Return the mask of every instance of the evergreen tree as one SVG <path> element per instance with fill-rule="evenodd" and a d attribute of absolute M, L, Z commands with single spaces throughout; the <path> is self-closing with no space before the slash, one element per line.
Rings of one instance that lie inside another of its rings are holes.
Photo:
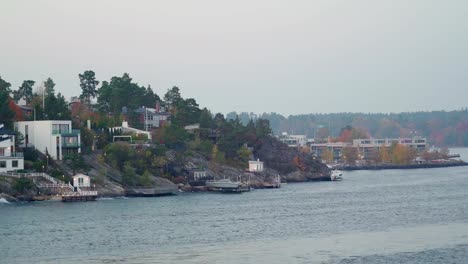
<path fill-rule="evenodd" d="M 11 85 L 10 83 L 5 81 L 5 79 L 4 81 L 0 75 L 0 91 L 5 91 L 9 93 L 7 94 L 11 93 L 11 88 L 10 90 Z"/>
<path fill-rule="evenodd" d="M 15 116 L 15 112 L 14 112 L 9 108 L 10 98 L 8 90 L 5 88 L 1 89 L 0 90 L 0 123 L 4 124 L 6 128 L 12 129 L 11 128 L 13 127 L 13 123 Z"/>
<path fill-rule="evenodd" d="M 100 82 L 96 80 L 94 71 L 88 70 L 83 73 L 84 74 L 79 74 L 80 84 L 81 89 L 82 87 L 82 93 L 79 97 L 86 102 L 89 105 L 91 101 L 91 98 L 95 98 L 97 94 L 97 86 Z"/>
<path fill-rule="evenodd" d="M 33 97 L 33 91 L 32 87 L 34 86 L 35 82 L 36 81 L 30 80 L 24 80 L 22 84 L 17 91 L 13 91 L 14 99 L 15 101 L 19 101 L 20 99 L 24 98 L 26 102 L 26 104 L 28 104 L 32 101 Z"/>
<path fill-rule="evenodd" d="M 50 94 L 54 94 L 55 92 L 54 88 L 56 84 L 55 84 L 53 80 L 49 77 L 44 83 L 44 87 L 45 91 L 44 90 L 45 96 L 49 96 Z"/>

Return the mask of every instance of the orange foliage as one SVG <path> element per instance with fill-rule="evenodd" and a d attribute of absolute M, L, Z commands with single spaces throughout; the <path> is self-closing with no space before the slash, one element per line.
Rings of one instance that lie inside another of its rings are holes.
<path fill-rule="evenodd" d="M 304 171 L 308 168 L 307 167 L 304 163 L 300 157 L 296 156 L 293 159 L 293 163 L 299 170 Z"/>

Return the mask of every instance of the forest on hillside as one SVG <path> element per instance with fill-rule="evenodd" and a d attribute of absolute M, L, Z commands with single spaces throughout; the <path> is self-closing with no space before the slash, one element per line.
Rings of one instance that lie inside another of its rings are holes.
<path fill-rule="evenodd" d="M 468 146 L 468 108 L 455 111 L 408 112 L 406 113 L 342 113 L 291 115 L 287 117 L 276 113 L 264 113 L 259 115 L 245 112 L 241 113 L 232 112 L 227 114 L 227 119 L 234 119 L 237 115 L 241 122 L 245 123 L 252 119 L 260 118 L 269 120 L 273 133 L 276 135 L 286 132 L 290 134 L 304 134 L 311 138 L 323 139 L 329 136 L 337 138 L 343 129 L 349 126 L 363 130 L 367 133 L 369 137 L 378 138 L 390 138 L 419 136 L 426 137 L 430 144 L 438 147 L 449 146 Z"/>

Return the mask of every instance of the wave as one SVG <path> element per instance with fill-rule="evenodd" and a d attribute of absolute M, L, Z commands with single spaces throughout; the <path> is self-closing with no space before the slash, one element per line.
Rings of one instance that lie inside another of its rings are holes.
<path fill-rule="evenodd" d="M 0 198 L 0 204 L 3 204 L 1 203 L 6 204 L 10 204 L 10 202 L 9 202 L 4 198 Z"/>

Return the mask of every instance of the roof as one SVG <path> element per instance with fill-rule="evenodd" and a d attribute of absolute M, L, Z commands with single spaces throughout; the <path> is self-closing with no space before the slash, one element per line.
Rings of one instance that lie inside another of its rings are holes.
<path fill-rule="evenodd" d="M 1 123 L 0 126 L 0 135 L 16 135 L 16 133 L 15 132 L 5 128 Z"/>
<path fill-rule="evenodd" d="M 86 177 L 84 178 L 88 177 L 87 178 L 91 177 L 86 175 L 79 173 L 81 174 L 77 174 L 71 177 L 74 178 L 81 178 Z"/>

